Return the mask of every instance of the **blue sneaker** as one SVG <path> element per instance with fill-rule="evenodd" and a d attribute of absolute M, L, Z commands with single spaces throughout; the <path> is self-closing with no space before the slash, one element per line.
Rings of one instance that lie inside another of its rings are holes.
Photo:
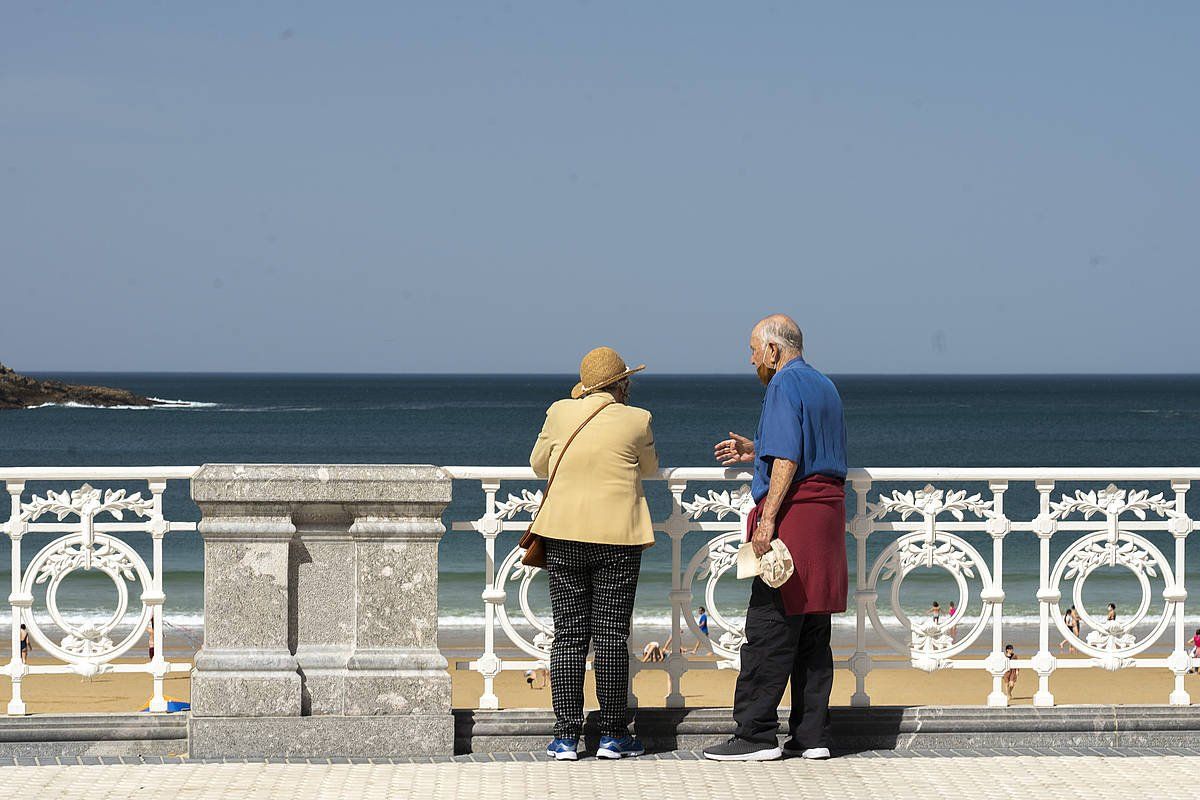
<path fill-rule="evenodd" d="M 602 737 L 596 753 L 597 758 L 616 759 L 641 756 L 646 752 L 642 743 L 634 737 L 628 735 L 620 739 L 608 736 Z"/>
<path fill-rule="evenodd" d="M 578 759 L 578 739 L 555 738 L 547 747 L 547 756 L 556 760 L 569 760 L 573 761 Z"/>

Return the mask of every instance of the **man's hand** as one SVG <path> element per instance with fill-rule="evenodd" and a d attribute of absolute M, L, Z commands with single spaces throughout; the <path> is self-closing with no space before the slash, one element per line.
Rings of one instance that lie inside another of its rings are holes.
<path fill-rule="evenodd" d="M 754 461 L 755 455 L 755 450 L 753 441 L 730 431 L 730 438 L 717 443 L 714 447 L 714 455 L 717 461 L 724 466 L 729 466 L 740 463 L 748 463 Z"/>
<path fill-rule="evenodd" d="M 772 541 L 775 533 L 775 521 L 760 518 L 751 540 L 752 545 L 755 555 L 760 558 L 770 550 Z"/>

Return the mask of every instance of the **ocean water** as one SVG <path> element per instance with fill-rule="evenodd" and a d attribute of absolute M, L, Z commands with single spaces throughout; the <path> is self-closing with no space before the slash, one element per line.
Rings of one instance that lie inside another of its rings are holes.
<path fill-rule="evenodd" d="M 213 462 L 321 462 L 523 466 L 548 404 L 564 396 L 575 380 L 569 376 L 377 376 L 118 374 L 56 375 L 71 381 L 122 386 L 150 396 L 181 401 L 170 408 L 142 409 L 41 408 L 0 413 L 0 466 L 179 465 Z M 1200 376 L 976 377 L 834 376 L 845 401 L 851 464 L 866 466 L 1068 466 L 1116 467 L 1200 465 Z M 645 376 L 636 381 L 632 403 L 652 410 L 660 457 L 664 466 L 710 466 L 712 443 L 732 430 L 753 436 L 762 391 L 754 376 Z M 448 532 L 440 548 L 441 613 L 444 626 L 470 628 L 482 620 L 483 544 L 473 532 Z M 168 537 L 165 558 L 166 620 L 171 626 L 194 629 L 202 623 L 202 546 L 196 533 L 173 533 Z M 1014 532 L 1005 545 L 1006 618 L 1035 619 L 1038 557 L 1035 537 Z M 669 617 L 670 551 L 664 541 L 646 553 L 636 613 L 639 624 L 660 625 Z M 113 587 L 106 575 L 93 573 L 70 576 L 59 595 L 60 608 L 71 618 L 107 618 L 112 609 Z M 921 615 L 935 599 L 944 606 L 958 594 L 944 572 L 916 572 L 905 581 L 900 602 L 908 615 Z M 1088 581 L 1085 601 L 1096 610 L 1111 600 L 1124 612 L 1141 596 L 1136 581 L 1125 571 L 1104 569 Z M 479 483 L 457 482 L 446 521 L 477 518 L 483 510 Z M 1036 492 L 1020 484 L 1005 497 L 1009 517 L 1029 519 L 1036 513 Z M 167 496 L 168 517 L 179 520 L 199 519 L 184 484 L 171 484 Z M 743 607 L 747 586 L 728 577 L 721 582 L 718 607 L 732 613 Z M 669 509 L 664 489 L 652 483 L 648 494 L 656 519 Z M 26 562 L 52 536 L 30 535 L 23 546 Z M 685 539 L 685 560 L 704 546 L 706 535 L 694 532 Z M 1190 581 L 1189 615 L 1200 614 L 1200 578 Z M 1187 547 L 1193 575 L 1200 576 L 1199 535 Z M 988 537 L 972 534 L 969 538 L 990 559 Z M 1200 487 L 1192 493 L 1189 514 L 1200 518 Z M 28 494 L 72 486 L 30 483 Z M 888 538 L 873 536 L 869 556 L 873 560 Z M 517 534 L 504 535 L 497 552 L 515 545 Z M 544 586 L 537 586 L 533 604 L 545 608 Z M 1170 555 L 1169 535 L 1151 537 Z M 0 548 L 0 569 L 9 569 L 8 548 Z M 514 482 L 501 491 L 517 493 L 524 485 Z M 148 559 L 148 541 L 133 541 Z M 1055 540 L 1056 555 L 1067 542 Z"/>

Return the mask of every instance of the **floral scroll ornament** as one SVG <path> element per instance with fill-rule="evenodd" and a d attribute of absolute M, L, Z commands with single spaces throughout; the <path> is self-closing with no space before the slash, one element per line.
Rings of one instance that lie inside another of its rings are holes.
<path fill-rule="evenodd" d="M 94 518 L 99 515 L 106 513 L 121 521 L 126 510 L 142 518 L 152 514 L 154 509 L 154 500 L 142 498 L 141 492 L 128 496 L 125 489 L 106 489 L 102 497 L 99 490 L 86 483 L 79 488 L 69 492 L 48 491 L 45 498 L 34 495 L 31 501 L 21 505 L 21 516 L 24 521 L 32 521 L 45 514 L 54 514 L 60 522 L 70 515 L 78 515 L 81 524 L 80 539 L 82 555 L 81 569 L 88 570 L 92 568 L 92 550 L 95 539 Z"/>
<path fill-rule="evenodd" d="M 522 513 L 528 513 L 531 519 L 535 518 L 543 502 L 543 494 L 542 490 L 532 491 L 524 488 L 519 495 L 509 494 L 507 501 L 496 504 L 495 518 L 501 521 L 513 519 Z M 526 591 L 529 582 L 540 572 L 540 568 L 524 565 L 518 557 L 512 564 L 511 573 L 507 576 L 506 581 L 520 582 Z"/>
<path fill-rule="evenodd" d="M 885 563 L 881 576 L 881 580 L 890 580 L 899 572 L 905 574 L 920 566 L 938 566 L 953 574 L 959 574 L 971 578 L 975 577 L 974 560 L 970 554 L 956 546 L 955 542 L 951 540 L 944 541 L 938 540 L 934 542 L 924 541 L 907 541 L 897 549 L 893 557 Z"/>
<path fill-rule="evenodd" d="M 953 646 L 953 640 L 945 631 L 942 626 L 931 621 L 914 623 L 911 635 L 911 662 L 914 666 L 927 672 L 932 672 L 949 666 L 949 661 L 939 656 Z"/>
<path fill-rule="evenodd" d="M 719 521 L 731 514 L 736 514 L 740 517 L 745 517 L 753 506 L 753 500 L 748 486 L 744 485 L 734 490 L 718 492 L 714 490 L 709 490 L 707 496 L 695 495 L 693 502 L 682 502 L 682 508 L 688 517 L 695 520 L 708 513 L 713 513 Z"/>
<path fill-rule="evenodd" d="M 1165 499 L 1163 492 L 1150 497 L 1149 490 L 1133 491 L 1129 492 L 1112 484 L 1102 490 L 1085 492 L 1077 489 L 1073 497 L 1063 494 L 1060 502 L 1051 504 L 1050 518 L 1058 520 L 1074 512 L 1082 513 L 1085 520 L 1097 514 L 1103 514 L 1115 517 L 1127 512 L 1131 513 L 1141 520 L 1146 520 L 1146 511 L 1151 511 L 1162 517 L 1168 518 L 1178 516 L 1174 501 Z"/>
<path fill-rule="evenodd" d="M 949 513 L 958 521 L 964 521 L 964 512 L 970 512 L 981 518 L 994 516 L 991 500 L 983 501 L 980 494 L 975 494 L 968 497 L 965 490 L 946 492 L 929 484 L 919 490 L 903 492 L 894 489 L 890 497 L 881 494 L 879 503 L 867 503 L 868 519 L 879 520 L 891 513 L 898 513 L 903 521 L 915 514 L 920 514 L 928 518 L 934 518 L 943 513 Z"/>
<path fill-rule="evenodd" d="M 542 490 L 532 491 L 523 488 L 519 496 L 509 495 L 507 501 L 496 504 L 496 517 L 501 520 L 510 520 L 522 513 L 528 513 L 533 519 L 540 509 L 543 499 L 543 494 Z"/>

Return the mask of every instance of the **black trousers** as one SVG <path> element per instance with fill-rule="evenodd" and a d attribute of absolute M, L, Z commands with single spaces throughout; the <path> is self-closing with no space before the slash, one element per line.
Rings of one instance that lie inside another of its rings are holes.
<path fill-rule="evenodd" d="M 737 736 L 745 740 L 776 745 L 779 727 L 778 708 L 790 678 L 792 686 L 789 726 L 792 738 L 801 748 L 829 747 L 831 743 L 829 703 L 833 680 L 833 659 L 830 645 L 831 619 L 830 614 L 785 615 L 779 591 L 768 586 L 759 578 L 754 578 L 745 626 L 746 640 L 740 651 L 741 669 L 735 690 L 734 715 Z"/>
<path fill-rule="evenodd" d="M 555 632 L 551 650 L 550 670 L 553 707 L 556 715 L 555 736 L 559 738 L 579 738 L 583 727 L 583 687 L 589 643 L 595 646 L 594 669 L 600 712 L 600 734 L 620 738 L 628 735 L 629 635 L 642 554 L 642 547 L 570 541 L 546 538 L 547 569 Z"/>

